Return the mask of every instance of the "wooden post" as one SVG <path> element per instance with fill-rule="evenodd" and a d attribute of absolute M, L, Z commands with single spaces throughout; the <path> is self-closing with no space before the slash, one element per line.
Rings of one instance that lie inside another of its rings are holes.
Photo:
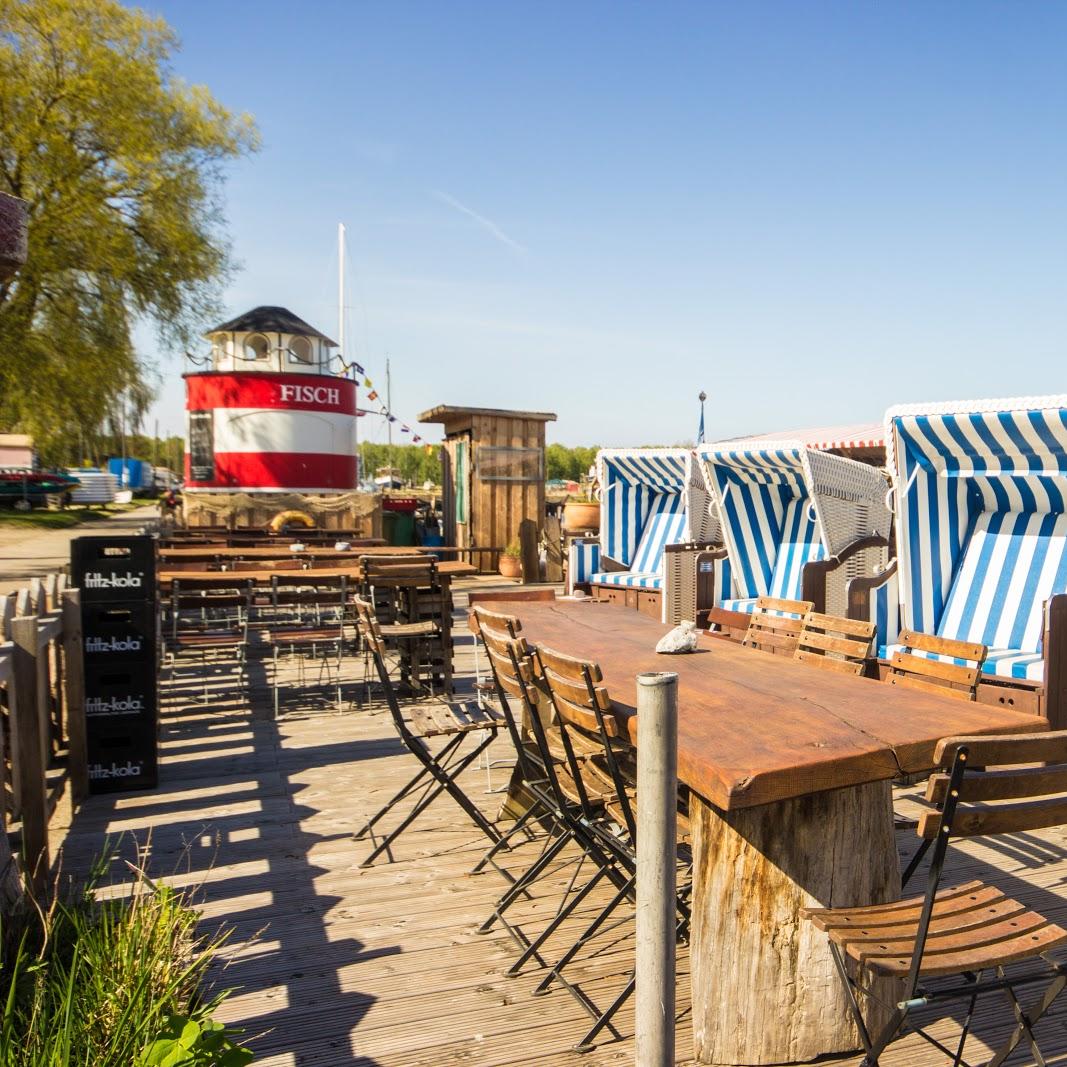
<path fill-rule="evenodd" d="M 519 529 L 519 539 L 521 548 L 522 574 L 522 580 L 525 585 L 540 582 L 540 569 L 538 549 L 538 531 L 537 524 L 531 519 L 525 519 L 520 522 Z"/>
<path fill-rule="evenodd" d="M 890 782 L 878 781 L 739 810 L 722 811 L 693 793 L 690 801 L 694 862 L 694 893 L 690 950 L 695 1061 L 701 1064 L 802 1064 L 823 1055 L 854 1051 L 861 1046 L 825 936 L 801 916 L 805 907 L 851 907 L 899 900 L 900 891 L 898 858 L 894 836 Z M 869 1026 L 876 1027 L 888 1019 L 880 1005 L 867 998 L 863 1011 Z M 897 989 L 881 980 L 871 982 L 884 1003 L 893 1004 Z"/>
<path fill-rule="evenodd" d="M 546 516 L 544 523 L 544 530 L 546 545 L 546 568 L 545 581 L 552 583 L 559 583 L 563 581 L 563 566 L 562 533 L 559 519 L 553 516 Z"/>
<path fill-rule="evenodd" d="M 11 720 L 17 724 L 16 736 L 13 741 L 13 760 L 19 771 L 22 842 L 29 880 L 35 891 L 43 892 L 47 885 L 50 865 L 48 843 L 48 814 L 43 741 L 39 705 L 37 660 L 38 656 L 38 622 L 35 616 L 14 618 L 12 626 L 15 697 Z"/>
<path fill-rule="evenodd" d="M 636 1067 L 670 1067 L 674 1064 L 675 1028 L 676 872 L 677 796 L 677 673 L 650 672 L 637 675 L 637 708 L 639 732 L 637 751 L 637 880 L 636 917 Z"/>
<path fill-rule="evenodd" d="M 68 770 L 73 800 L 78 803 L 88 794 L 88 777 L 84 688 L 84 662 L 80 590 L 73 589 L 62 592 L 63 649 L 67 732 L 68 740 Z"/>

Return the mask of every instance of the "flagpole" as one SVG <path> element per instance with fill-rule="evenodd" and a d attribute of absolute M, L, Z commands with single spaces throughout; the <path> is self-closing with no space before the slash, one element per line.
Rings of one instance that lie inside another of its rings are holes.
<path fill-rule="evenodd" d="M 707 396 L 705 392 L 702 389 L 699 395 L 700 407 L 700 419 L 697 438 L 697 445 L 704 443 L 705 429 L 704 407 Z"/>

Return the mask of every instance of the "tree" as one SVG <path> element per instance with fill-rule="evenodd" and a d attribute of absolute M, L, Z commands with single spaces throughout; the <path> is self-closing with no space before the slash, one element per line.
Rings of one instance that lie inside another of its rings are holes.
<path fill-rule="evenodd" d="M 29 206 L 29 259 L 19 276 L 0 285 L 0 428 L 17 428 L 33 433 L 45 458 L 75 451 L 79 431 L 95 433 L 113 410 L 119 392 L 143 406 L 150 391 L 152 372 L 134 350 L 131 328 L 142 319 L 156 324 L 163 345 L 185 347 L 218 307 L 219 285 L 230 267 L 219 203 L 222 163 L 256 148 L 257 136 L 251 117 L 230 114 L 204 87 L 184 85 L 168 68 L 177 39 L 164 21 L 110 0 L 0 0 L 0 189 L 25 199 Z"/>

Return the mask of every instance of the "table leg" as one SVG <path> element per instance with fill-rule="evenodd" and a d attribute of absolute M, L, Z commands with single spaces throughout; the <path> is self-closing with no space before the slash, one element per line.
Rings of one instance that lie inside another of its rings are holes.
<path fill-rule="evenodd" d="M 808 906 L 856 906 L 899 899 L 899 865 L 894 836 L 890 784 L 879 782 L 824 792 L 759 807 L 723 812 L 693 794 L 690 805 L 694 842 L 694 891 L 691 960 L 695 1060 L 703 1065 L 758 1065 L 803 1063 L 821 1055 L 858 1049 L 860 1044 L 824 935 L 799 915 Z"/>

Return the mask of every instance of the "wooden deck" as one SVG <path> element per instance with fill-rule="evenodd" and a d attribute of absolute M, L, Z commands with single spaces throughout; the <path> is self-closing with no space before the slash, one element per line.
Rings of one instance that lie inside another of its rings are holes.
<path fill-rule="evenodd" d="M 165 686 L 162 784 L 156 792 L 90 799 L 73 823 L 61 861 L 68 871 L 82 870 L 108 836 L 124 835 L 115 852 L 132 858 L 139 847 L 150 852 L 150 872 L 177 885 L 198 886 L 205 927 L 232 931 L 215 980 L 235 989 L 219 1017 L 242 1028 L 264 1067 L 497 1065 L 536 1064 L 597 1066 L 633 1062 L 633 1004 L 618 1016 L 619 1038 L 606 1034 L 594 1052 L 582 1056 L 569 1050 L 589 1020 L 564 988 L 532 999 L 536 970 L 510 980 L 502 975 L 516 954 L 503 929 L 481 937 L 474 932 L 504 884 L 496 873 L 467 874 L 482 852 L 481 837 L 446 797 L 398 841 L 395 860 L 364 871 L 357 866 L 369 847 L 350 836 L 361 820 L 413 772 L 381 707 L 337 714 L 321 707 L 274 724 L 269 717 L 269 690 L 256 686 L 250 706 L 224 679 L 213 680 L 210 703 L 199 703 L 203 681 L 189 673 Z M 959 877 L 982 877 L 1067 922 L 1067 839 L 1060 829 L 1040 834 L 1023 834 L 972 848 L 956 868 Z M 574 971 L 593 998 L 606 1002 L 621 985 L 632 962 L 632 923 L 598 941 L 598 957 Z M 574 867 L 568 864 L 513 910 L 520 922 L 549 914 Z M 691 1064 L 688 961 L 684 946 L 679 953 L 678 1063 Z M 914 1034 L 882 1058 L 887 1067 L 923 1067 L 945 1061 Z M 1050 1064 L 1067 1064 L 1067 1008 L 1061 1007 L 1040 1026 Z M 990 1001 L 978 1023 L 978 1034 L 994 1044 L 1009 1026 L 1007 1004 Z M 486 794 L 487 771 L 469 772 L 468 788 L 488 812 L 496 812 L 500 795 Z M 508 862 L 520 870 L 537 851 L 537 843 L 513 852 Z M 460 628 L 459 670 L 471 668 L 469 637 Z M 944 1041 L 959 1029 L 951 1018 L 931 1028 Z M 491 784 L 502 787 L 508 771 L 495 767 Z M 909 852 L 914 836 L 902 833 L 899 844 Z M 980 1060 L 977 1042 L 969 1046 L 971 1064 Z M 1033 1063 L 1024 1050 L 1009 1063 Z M 503 736 L 495 754 L 508 756 Z M 354 684 L 363 664 L 352 663 Z M 860 1057 L 833 1061 L 853 1066 Z"/>

